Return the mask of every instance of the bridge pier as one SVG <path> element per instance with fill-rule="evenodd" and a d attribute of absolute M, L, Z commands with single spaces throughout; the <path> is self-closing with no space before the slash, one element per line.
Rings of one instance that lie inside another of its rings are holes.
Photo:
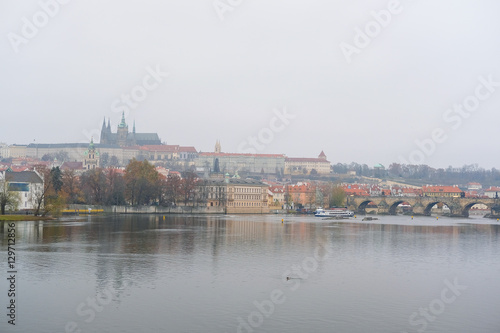
<path fill-rule="evenodd" d="M 412 206 L 413 215 L 422 216 L 429 216 L 431 215 L 430 212 L 426 212 L 425 207 L 419 202 Z"/>
<path fill-rule="evenodd" d="M 491 207 L 491 212 L 490 217 L 493 218 L 499 218 L 500 216 L 500 205 L 495 205 Z"/>
<path fill-rule="evenodd" d="M 390 215 L 390 207 L 385 200 L 381 200 L 378 204 L 377 206 L 378 206 L 377 214 L 382 215 Z"/>

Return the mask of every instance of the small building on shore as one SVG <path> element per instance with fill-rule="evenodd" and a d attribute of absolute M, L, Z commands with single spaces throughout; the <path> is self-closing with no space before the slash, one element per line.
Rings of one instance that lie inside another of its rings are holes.
<path fill-rule="evenodd" d="M 35 171 L 12 172 L 8 171 L 5 174 L 5 178 L 9 191 L 16 193 L 19 198 L 19 210 L 30 210 L 35 209 L 37 199 L 42 195 L 44 186 L 43 177 Z"/>

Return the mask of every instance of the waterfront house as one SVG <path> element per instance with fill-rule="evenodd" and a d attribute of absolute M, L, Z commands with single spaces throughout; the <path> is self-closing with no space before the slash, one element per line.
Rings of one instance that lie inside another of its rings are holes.
<path fill-rule="evenodd" d="M 34 171 L 11 172 L 7 171 L 5 174 L 5 180 L 7 184 L 9 190 L 18 194 L 20 200 L 19 209 L 24 210 L 31 210 L 35 208 L 36 204 L 36 198 L 42 194 L 44 185 L 43 178 L 40 174 Z"/>

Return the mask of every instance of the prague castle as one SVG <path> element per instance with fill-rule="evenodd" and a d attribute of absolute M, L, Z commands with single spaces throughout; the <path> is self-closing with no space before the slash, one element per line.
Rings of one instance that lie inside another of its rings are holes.
<path fill-rule="evenodd" d="M 125 121 L 124 113 L 122 113 L 122 118 L 120 123 L 117 128 L 117 133 L 112 133 L 109 120 L 107 126 L 104 118 L 101 131 L 100 140 L 100 144 L 117 145 L 121 147 L 139 146 L 152 145 L 161 145 L 161 142 L 157 133 L 136 133 L 135 126 L 135 121 L 134 123 L 132 132 L 129 132 L 128 127 Z"/>
<path fill-rule="evenodd" d="M 330 163 L 323 151 L 317 158 L 291 158 L 283 154 L 224 153 L 221 148 L 221 144 L 218 139 L 213 152 L 198 152 L 193 146 L 166 145 L 162 143 L 157 133 L 136 133 L 135 121 L 131 133 L 126 122 L 124 112 L 114 134 L 111 129 L 110 120 L 104 119 L 100 135 L 100 142 L 95 144 L 92 137 L 89 143 L 59 143 L 55 144 L 33 143 L 26 145 L 14 145 L 1 149 L 0 153 L 3 158 L 33 158 L 45 161 L 54 160 L 57 155 L 60 162 L 81 162 L 81 170 L 89 170 L 108 165 L 113 160 L 113 165 L 125 166 L 134 158 L 141 160 L 146 159 L 154 164 L 169 162 L 172 167 L 193 168 L 200 172 L 211 173 L 233 173 L 243 172 L 259 174 L 300 175 L 326 175 L 330 174 Z"/>

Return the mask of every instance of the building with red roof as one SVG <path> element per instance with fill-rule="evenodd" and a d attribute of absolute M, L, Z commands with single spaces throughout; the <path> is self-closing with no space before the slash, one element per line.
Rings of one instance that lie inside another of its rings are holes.
<path fill-rule="evenodd" d="M 190 146 L 168 145 L 147 145 L 139 147 L 145 158 L 152 162 L 157 161 L 180 160 L 193 160 L 198 157 L 198 153 L 194 147 Z"/>
<path fill-rule="evenodd" d="M 269 186 L 268 191 L 268 202 L 269 206 L 282 206 L 285 202 L 285 200 L 286 186 L 282 185 L 277 185 L 273 186 Z"/>
<path fill-rule="evenodd" d="M 482 189 L 482 185 L 480 183 L 474 182 L 469 182 L 467 185 L 467 189 L 470 190 L 480 190 Z"/>
<path fill-rule="evenodd" d="M 449 186 L 431 185 L 427 185 L 422 187 L 422 192 L 424 196 L 451 197 L 459 197 L 464 193 L 457 185 Z"/>
<path fill-rule="evenodd" d="M 496 198 L 500 197 L 500 187 L 492 186 L 489 189 L 485 190 L 485 196 L 487 196 L 489 198 Z"/>
<path fill-rule="evenodd" d="M 295 206 L 299 205 L 306 206 L 312 206 L 315 202 L 316 187 L 310 183 L 306 182 L 299 182 L 294 185 L 287 185 L 287 191 L 290 198 L 292 203 L 293 202 Z"/>
<path fill-rule="evenodd" d="M 217 141 L 214 152 L 200 152 L 197 159 L 195 161 L 195 165 L 199 171 L 200 170 L 215 172 L 218 167 L 218 172 L 235 174 L 234 173 L 242 171 L 256 173 L 270 173 L 274 174 L 278 172 L 283 172 L 285 168 L 285 155 L 281 154 L 263 154 L 241 153 L 225 153 L 221 152 L 220 142 Z"/>
<path fill-rule="evenodd" d="M 319 158 L 305 158 L 285 157 L 285 174 L 310 174 L 315 172 L 318 174 L 330 174 L 330 163 L 327 159 L 325 154 L 322 150 L 318 157 Z"/>

